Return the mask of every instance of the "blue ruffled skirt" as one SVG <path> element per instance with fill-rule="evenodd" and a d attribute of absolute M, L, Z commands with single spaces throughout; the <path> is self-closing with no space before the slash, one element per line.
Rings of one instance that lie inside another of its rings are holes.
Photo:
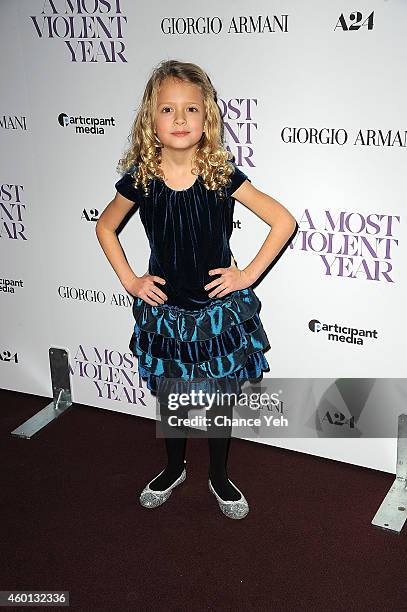
<path fill-rule="evenodd" d="M 211 380 L 218 388 L 238 390 L 245 381 L 256 382 L 262 380 L 264 371 L 270 371 L 270 366 L 263 352 L 271 348 L 258 312 L 261 304 L 259 299 L 251 288 L 235 291 L 221 298 L 214 298 L 209 306 L 196 310 L 189 310 L 165 304 L 153 306 L 138 297 L 134 298 L 133 311 L 135 322 L 129 348 L 138 360 L 139 374 L 146 381 L 148 389 L 155 395 L 168 378 L 173 381 L 204 381 L 206 390 Z"/>

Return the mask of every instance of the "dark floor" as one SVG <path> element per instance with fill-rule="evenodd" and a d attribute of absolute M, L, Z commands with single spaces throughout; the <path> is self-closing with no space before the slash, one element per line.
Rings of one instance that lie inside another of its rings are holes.
<path fill-rule="evenodd" d="M 0 390 L 2 448 L 1 467 L 1 569 L 0 590 L 70 590 L 71 610 L 141 610 L 198 611 L 202 610 L 343 611 L 407 611 L 407 524 L 399 536 L 371 526 L 371 520 L 394 479 L 394 475 L 233 438 L 229 458 L 229 476 L 243 492 L 250 503 L 250 514 L 240 522 L 223 516 L 207 486 L 207 440 L 189 438 L 187 447 L 188 477 L 163 506 L 153 510 L 142 508 L 137 499 L 141 490 L 165 465 L 164 440 L 156 438 L 154 421 L 76 404 L 29 440 L 12 437 L 10 432 L 49 403 L 50 399 Z"/>

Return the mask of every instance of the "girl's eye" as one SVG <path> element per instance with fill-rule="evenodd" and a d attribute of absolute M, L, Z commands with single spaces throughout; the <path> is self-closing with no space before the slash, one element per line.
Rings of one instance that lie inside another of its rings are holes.
<path fill-rule="evenodd" d="M 162 113 L 163 112 L 169 109 L 170 111 L 171 109 L 171 107 L 163 107 L 162 109 Z M 191 107 L 193 106 L 187 108 L 189 109 L 193 109 L 193 110 L 198 112 L 198 109 L 195 107 Z"/>

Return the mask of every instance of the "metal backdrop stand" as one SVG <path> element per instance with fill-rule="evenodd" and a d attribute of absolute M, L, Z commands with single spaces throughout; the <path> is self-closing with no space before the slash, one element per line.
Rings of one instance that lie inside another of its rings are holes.
<path fill-rule="evenodd" d="M 67 410 L 72 404 L 71 387 L 69 369 L 68 354 L 66 350 L 53 347 L 49 349 L 50 368 L 53 393 L 53 401 L 40 411 L 17 428 L 10 433 L 17 437 L 29 439 L 36 433 Z"/>
<path fill-rule="evenodd" d="M 399 534 L 403 527 L 407 517 L 407 414 L 400 414 L 398 421 L 397 465 L 396 468 L 396 478 L 378 510 L 372 521 L 373 525 L 393 532 Z"/>

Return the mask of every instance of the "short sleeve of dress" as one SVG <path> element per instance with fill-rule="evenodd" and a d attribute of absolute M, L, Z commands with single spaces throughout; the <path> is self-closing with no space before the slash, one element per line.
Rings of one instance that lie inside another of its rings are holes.
<path fill-rule="evenodd" d="M 115 185 L 115 189 L 122 195 L 126 198 L 136 203 L 139 203 L 141 198 L 141 191 L 139 187 L 134 187 L 134 180 L 132 175 L 137 168 L 133 168 L 126 173 L 117 181 Z"/>
<path fill-rule="evenodd" d="M 231 185 L 227 188 L 227 192 L 230 197 L 246 179 L 251 183 L 251 179 L 233 162 L 231 162 L 234 168 L 234 172 L 230 176 L 231 181 Z"/>

